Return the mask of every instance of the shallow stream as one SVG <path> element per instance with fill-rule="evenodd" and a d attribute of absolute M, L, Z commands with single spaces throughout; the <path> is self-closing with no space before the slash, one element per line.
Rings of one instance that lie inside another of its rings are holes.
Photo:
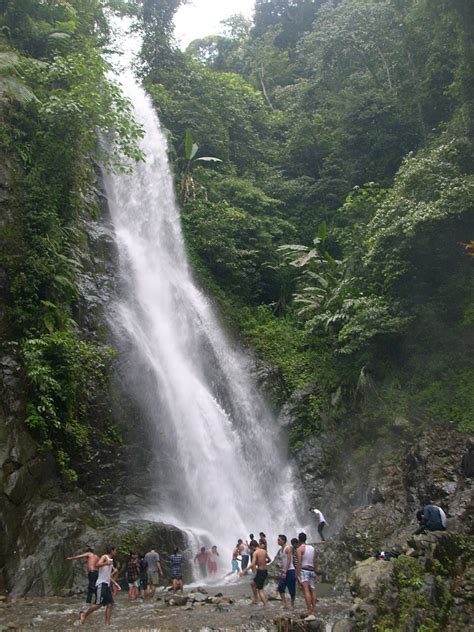
<path fill-rule="evenodd" d="M 153 600 L 128 602 L 126 594 L 121 593 L 117 596 L 109 629 L 143 632 L 186 630 L 198 631 L 215 630 L 276 630 L 275 620 L 290 616 L 301 623 L 306 615 L 303 596 L 298 593 L 295 611 L 281 611 L 279 601 L 270 600 L 268 609 L 251 604 L 249 580 L 245 579 L 207 589 L 210 597 L 222 593 L 221 603 L 198 603 L 182 606 L 169 606 L 164 602 L 167 591 L 161 590 Z M 83 627 L 79 622 L 79 612 L 86 607 L 80 597 L 48 597 L 15 599 L 0 603 L 0 630 L 42 630 L 66 632 L 79 629 L 104 630 L 104 613 L 100 611 L 91 614 Z M 330 632 L 334 623 L 337 619 L 347 615 L 349 604 L 345 599 L 332 595 L 332 586 L 320 584 L 317 618 L 326 622 L 326 632 Z M 185 596 L 197 589 L 185 587 Z M 272 585 L 267 588 L 267 594 L 273 589 Z"/>

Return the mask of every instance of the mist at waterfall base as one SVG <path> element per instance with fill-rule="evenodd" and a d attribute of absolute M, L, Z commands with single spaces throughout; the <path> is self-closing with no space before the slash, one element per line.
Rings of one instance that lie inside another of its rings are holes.
<path fill-rule="evenodd" d="M 126 380 L 127 394 L 136 402 L 147 425 L 142 441 L 151 447 L 152 461 L 142 465 L 153 470 L 155 483 L 143 511 L 143 517 L 175 525 L 188 533 L 193 547 L 217 545 L 221 552 L 221 568 L 230 566 L 230 552 L 238 538 L 246 539 L 250 533 L 266 532 L 270 551 L 275 549 L 278 532 L 293 537 L 302 526 L 301 517 L 304 506 L 292 467 L 287 458 L 276 422 L 250 378 L 251 362 L 227 340 L 209 300 L 194 282 L 187 262 L 173 182 L 167 156 L 167 142 L 148 97 L 129 71 L 121 76 L 124 92 L 133 102 L 135 118 L 144 126 L 145 136 L 141 145 L 147 159 L 135 167 L 132 175 L 106 175 L 105 184 L 119 258 L 122 287 L 111 313 L 110 318 Z"/>

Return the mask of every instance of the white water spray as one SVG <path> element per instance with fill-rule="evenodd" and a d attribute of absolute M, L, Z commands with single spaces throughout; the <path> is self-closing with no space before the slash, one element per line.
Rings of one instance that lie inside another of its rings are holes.
<path fill-rule="evenodd" d="M 167 154 L 167 142 L 148 97 L 129 73 L 122 78 L 125 93 L 133 102 L 135 119 L 146 129 L 142 147 L 147 160 L 137 165 L 132 175 L 106 175 L 106 188 L 125 288 L 113 311 L 111 321 L 121 349 L 130 391 L 140 402 L 141 415 L 149 421 L 150 435 L 143 439 L 152 446 L 155 457 L 150 465 L 156 473 L 156 486 L 148 503 L 149 517 L 173 524 L 192 533 L 194 541 L 216 544 L 228 550 L 240 536 L 245 539 L 250 532 L 266 531 L 272 546 L 278 533 L 293 535 L 300 524 L 297 516 L 299 503 L 292 469 L 280 444 L 278 428 L 273 417 L 249 376 L 251 368 L 249 360 L 231 345 L 224 334 L 209 301 L 193 280 L 186 258 L 179 216 Z"/>

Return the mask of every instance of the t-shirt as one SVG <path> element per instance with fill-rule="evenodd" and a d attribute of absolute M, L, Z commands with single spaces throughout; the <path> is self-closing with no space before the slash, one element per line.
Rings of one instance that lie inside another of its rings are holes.
<path fill-rule="evenodd" d="M 312 510 L 317 518 L 318 518 L 319 523 L 324 522 L 326 522 L 325 518 L 321 511 L 315 508 L 315 509 Z"/>
<path fill-rule="evenodd" d="M 160 557 L 158 553 L 154 551 L 150 551 L 145 555 L 144 560 L 146 564 L 149 571 L 156 571 L 157 569 L 157 562 L 161 561 L 160 560 Z"/>

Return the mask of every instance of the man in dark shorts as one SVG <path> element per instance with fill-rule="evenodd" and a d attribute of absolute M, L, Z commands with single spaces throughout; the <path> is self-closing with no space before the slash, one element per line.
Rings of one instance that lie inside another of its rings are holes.
<path fill-rule="evenodd" d="M 295 608 L 296 584 L 296 573 L 293 561 L 292 547 L 287 544 L 287 536 L 281 533 L 278 537 L 278 545 L 281 546 L 277 555 L 280 559 L 280 574 L 278 586 L 278 592 L 280 596 L 282 604 L 282 609 L 285 609 L 287 605 L 285 592 L 287 587 L 291 600 L 291 607 Z"/>
<path fill-rule="evenodd" d="M 90 606 L 85 612 L 80 613 L 80 623 L 84 624 L 88 616 L 102 607 L 105 607 L 105 624 L 109 626 L 112 613 L 113 599 L 111 587 L 113 566 L 113 558 L 116 554 L 116 547 L 109 544 L 106 548 L 106 553 L 101 557 L 97 563 L 98 575 L 96 586 L 96 600 L 95 604 Z"/>
<path fill-rule="evenodd" d="M 139 587 L 140 595 L 143 591 L 143 596 L 140 597 L 144 599 L 145 597 L 148 585 L 147 568 L 143 552 L 140 556 L 140 582 Z"/>
<path fill-rule="evenodd" d="M 252 591 L 254 596 L 253 603 L 258 604 L 257 596 L 262 601 L 264 608 L 268 607 L 268 602 L 264 590 L 264 584 L 268 576 L 267 563 L 271 561 L 267 554 L 266 545 L 266 541 L 262 539 L 259 544 L 253 555 L 251 564 L 243 571 L 239 574 L 242 576 L 250 570 L 256 573 L 251 582 Z"/>
<path fill-rule="evenodd" d="M 88 547 L 85 553 L 67 557 L 67 560 L 71 560 L 87 559 L 88 581 L 88 585 L 86 603 L 91 604 L 93 597 L 95 602 L 95 589 L 98 576 L 98 570 L 96 566 L 99 560 L 99 556 L 95 554 L 92 548 Z"/>

